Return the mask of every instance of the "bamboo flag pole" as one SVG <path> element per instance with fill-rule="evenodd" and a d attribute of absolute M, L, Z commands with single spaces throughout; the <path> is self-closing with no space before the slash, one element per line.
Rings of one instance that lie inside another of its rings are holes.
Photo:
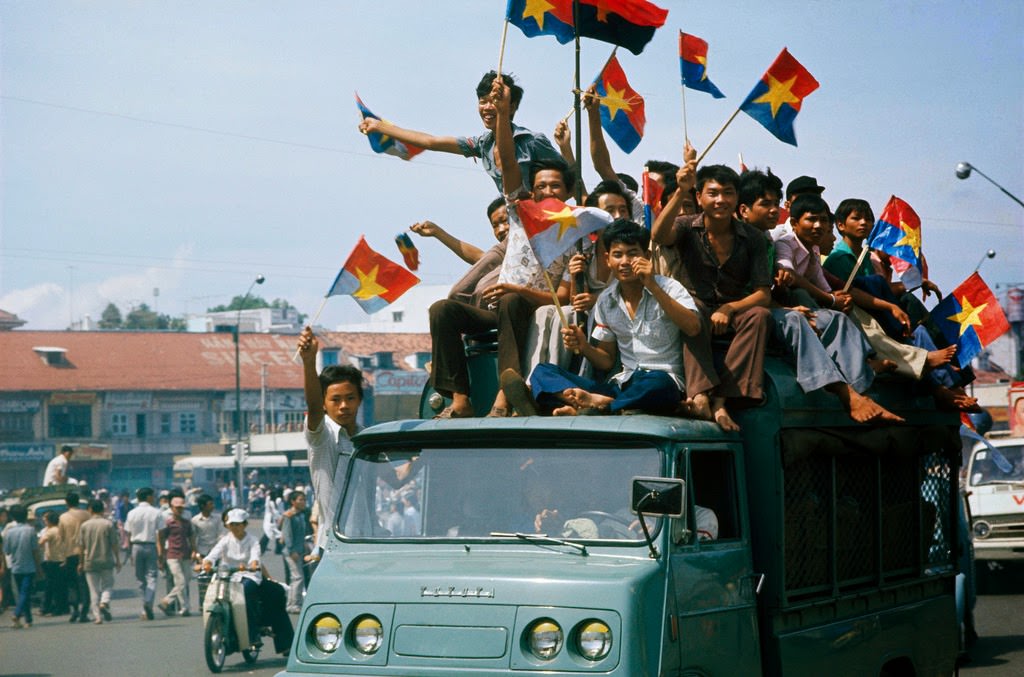
<path fill-rule="evenodd" d="M 742 110 L 741 108 L 737 108 L 736 110 L 712 139 L 697 158 L 698 166 L 711 148 L 717 141 L 725 130 L 732 122 Z"/>
<path fill-rule="evenodd" d="M 328 300 L 329 296 L 325 296 L 322 300 L 319 307 L 313 317 L 308 324 L 308 326 L 313 327 L 318 320 Z M 292 357 L 292 362 L 299 362 L 300 352 L 298 347 Z"/>
<path fill-rule="evenodd" d="M 499 57 L 497 69 L 497 78 L 501 78 L 503 63 L 503 59 L 508 31 L 509 21 L 507 15 L 503 27 L 502 35 L 500 43 Z"/>
<path fill-rule="evenodd" d="M 869 249 L 866 245 L 862 245 L 862 249 L 859 255 L 855 266 L 851 272 L 842 290 L 845 293 L 849 291 L 853 281 L 861 267 L 867 254 L 868 254 Z"/>
<path fill-rule="evenodd" d="M 687 119 L 686 96 L 685 92 L 686 88 L 685 85 L 681 85 L 682 105 L 682 112 L 684 128 L 684 145 L 689 142 Z"/>

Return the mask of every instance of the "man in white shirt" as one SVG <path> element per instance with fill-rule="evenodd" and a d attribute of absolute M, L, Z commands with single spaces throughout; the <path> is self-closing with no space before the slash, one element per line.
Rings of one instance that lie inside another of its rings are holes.
<path fill-rule="evenodd" d="M 43 484 L 45 486 L 58 485 L 68 483 L 67 470 L 69 462 L 74 450 L 70 445 L 63 445 L 59 454 L 49 461 L 45 470 Z"/>
<path fill-rule="evenodd" d="M 143 610 L 142 619 L 153 620 L 153 606 L 157 584 L 158 561 L 162 554 L 157 532 L 164 526 L 164 518 L 162 512 L 152 504 L 155 491 L 149 487 L 142 487 L 137 492 L 138 505 L 128 513 L 125 524 L 125 529 L 128 534 L 131 545 L 136 577 L 143 593 Z"/>

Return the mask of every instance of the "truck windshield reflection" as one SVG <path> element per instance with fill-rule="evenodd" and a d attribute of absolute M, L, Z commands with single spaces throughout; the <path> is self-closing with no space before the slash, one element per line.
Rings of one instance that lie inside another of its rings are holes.
<path fill-rule="evenodd" d="M 429 448 L 411 450 L 391 449 L 359 454 L 354 458 L 338 522 L 339 537 L 350 539 L 499 539 L 491 534 L 535 534 L 574 540 L 644 541 L 638 517 L 630 511 L 631 479 L 637 476 L 661 475 L 661 453 L 655 449 L 593 449 Z M 652 533 L 661 525 L 659 518 L 646 518 Z"/>

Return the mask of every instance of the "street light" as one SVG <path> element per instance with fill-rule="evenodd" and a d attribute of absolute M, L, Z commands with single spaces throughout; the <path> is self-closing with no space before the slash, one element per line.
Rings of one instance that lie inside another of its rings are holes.
<path fill-rule="evenodd" d="M 985 261 L 987 259 L 993 259 L 996 255 L 996 251 L 993 249 L 989 249 L 980 259 L 973 272 L 977 272 Z"/>
<path fill-rule="evenodd" d="M 240 387 L 240 321 L 241 313 L 255 285 L 261 285 L 266 280 L 262 274 L 258 274 L 248 288 L 239 305 L 236 317 L 236 324 L 234 330 L 235 356 L 235 386 L 236 404 L 235 415 L 236 443 L 235 447 L 237 470 L 236 495 L 240 505 L 243 494 L 242 488 L 244 479 L 243 472 L 243 465 L 244 457 L 242 443 Z"/>
<path fill-rule="evenodd" d="M 982 176 L 1008 196 L 1019 204 L 1024 208 L 1024 203 L 1009 191 L 982 172 L 976 167 L 967 162 L 959 162 L 956 168 L 956 176 L 960 179 L 966 179 L 971 175 L 972 171 L 976 171 Z"/>

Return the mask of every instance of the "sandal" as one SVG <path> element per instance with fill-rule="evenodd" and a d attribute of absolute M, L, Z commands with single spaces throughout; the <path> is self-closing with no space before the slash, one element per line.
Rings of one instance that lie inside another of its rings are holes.
<path fill-rule="evenodd" d="M 490 412 L 485 416 L 490 418 L 497 417 L 509 417 L 511 412 L 506 408 L 496 406 L 491 408 Z"/>
<path fill-rule="evenodd" d="M 432 418 L 437 419 L 469 418 L 471 415 L 462 414 L 454 410 L 452 406 L 450 405 L 445 407 L 442 411 Z"/>

